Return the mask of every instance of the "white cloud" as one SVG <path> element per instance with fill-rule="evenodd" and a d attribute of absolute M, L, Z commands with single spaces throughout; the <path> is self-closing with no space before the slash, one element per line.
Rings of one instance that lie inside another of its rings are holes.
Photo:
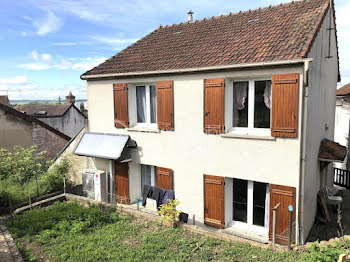
<path fill-rule="evenodd" d="M 63 21 L 58 17 L 51 11 L 48 11 L 47 15 L 43 18 L 37 20 L 33 20 L 33 24 L 36 28 L 37 29 L 37 33 L 39 36 L 43 36 L 49 33 L 57 32 L 63 25 Z"/>
<path fill-rule="evenodd" d="M 98 41 L 104 43 L 111 45 L 129 44 L 136 42 L 139 39 L 133 39 L 135 38 L 130 39 L 126 39 L 110 37 L 100 36 L 94 36 L 93 39 Z"/>
<path fill-rule="evenodd" d="M 108 58 L 104 57 L 97 57 L 75 58 L 70 58 L 66 59 L 62 58 L 55 58 L 50 54 L 41 54 L 34 50 L 28 55 L 33 61 L 23 64 L 18 65 L 19 68 L 27 69 L 30 70 L 39 71 L 51 69 L 64 70 L 72 70 L 85 71 L 89 70 L 105 61 Z"/>
<path fill-rule="evenodd" d="M 56 43 L 52 43 L 52 45 L 57 46 L 73 46 L 77 45 L 77 43 L 69 42 L 60 42 Z"/>
<path fill-rule="evenodd" d="M 16 77 L 8 78 L 0 78 L 0 84 L 5 85 L 3 84 L 17 85 L 21 85 L 28 84 L 29 82 L 27 78 L 27 76 L 14 76 Z"/>

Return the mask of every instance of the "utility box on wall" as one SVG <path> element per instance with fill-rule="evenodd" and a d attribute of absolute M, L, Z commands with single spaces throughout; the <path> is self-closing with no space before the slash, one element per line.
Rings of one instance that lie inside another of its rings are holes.
<path fill-rule="evenodd" d="M 83 196 L 102 202 L 107 202 L 107 174 L 105 171 L 101 170 L 94 170 L 88 169 L 90 170 L 84 170 L 82 174 L 82 178 Z"/>

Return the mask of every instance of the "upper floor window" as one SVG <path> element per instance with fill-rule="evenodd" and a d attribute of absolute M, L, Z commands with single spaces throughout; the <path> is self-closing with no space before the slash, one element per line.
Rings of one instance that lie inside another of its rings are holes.
<path fill-rule="evenodd" d="M 232 111 L 232 129 L 235 130 L 260 129 L 270 129 L 271 107 L 271 80 L 260 80 L 256 81 L 252 80 L 250 81 L 241 81 L 233 82 L 232 92 L 233 96 Z"/>
<path fill-rule="evenodd" d="M 137 124 L 153 124 L 157 123 L 157 103 L 156 86 L 154 85 L 140 85 L 136 86 L 136 102 L 137 120 Z"/>

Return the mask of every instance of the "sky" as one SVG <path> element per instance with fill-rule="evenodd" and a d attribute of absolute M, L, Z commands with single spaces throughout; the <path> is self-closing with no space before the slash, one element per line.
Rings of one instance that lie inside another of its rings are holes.
<path fill-rule="evenodd" d="M 86 82 L 80 79 L 81 74 L 99 64 L 157 28 L 160 24 L 164 25 L 178 23 L 187 21 L 187 13 L 190 8 L 194 11 L 194 19 L 199 19 L 276 4 L 290 1 L 280 0 L 184 0 L 97 0 L 1 0 L 0 17 L 0 95 L 8 94 L 10 100 L 51 100 L 65 97 L 71 91 L 79 99 L 86 99 Z M 348 17 L 350 13 L 350 0 L 335 0 L 340 60 L 340 66 L 342 81 L 338 86 L 350 83 L 350 21 Z"/>

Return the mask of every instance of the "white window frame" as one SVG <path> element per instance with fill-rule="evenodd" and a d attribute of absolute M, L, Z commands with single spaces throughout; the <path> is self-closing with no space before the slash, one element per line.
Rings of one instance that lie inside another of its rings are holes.
<path fill-rule="evenodd" d="M 254 121 L 255 99 L 255 81 L 271 81 L 271 77 L 260 77 L 262 78 L 240 79 L 232 79 L 228 82 L 229 88 L 226 89 L 226 94 L 225 95 L 227 98 L 225 102 L 227 106 L 226 107 L 227 112 L 226 117 L 226 121 L 225 125 L 229 127 L 228 129 L 228 133 L 250 135 L 262 135 L 271 136 L 271 128 L 256 128 L 254 126 Z M 248 127 L 233 127 L 233 119 L 232 121 L 233 115 L 233 82 L 248 82 Z M 270 110 L 270 127 L 271 127 L 271 122 L 272 110 Z"/>
<path fill-rule="evenodd" d="M 269 191 L 270 191 L 269 184 L 266 183 L 266 187 L 265 208 L 265 215 L 264 226 L 260 226 L 256 225 L 253 224 L 253 211 L 254 205 L 253 207 L 254 189 L 254 181 L 249 181 L 248 179 L 247 188 L 247 222 L 237 221 L 233 220 L 232 215 L 231 217 L 231 221 L 228 222 L 228 226 L 232 227 L 236 227 L 242 229 L 246 229 L 244 230 L 256 232 L 263 235 L 268 236 L 269 224 L 269 206 L 270 202 Z M 227 211 L 233 213 L 233 203 L 231 200 L 230 207 L 231 208 Z M 227 189 L 231 195 L 233 192 L 233 188 L 231 187 Z"/>
<path fill-rule="evenodd" d="M 135 127 L 138 128 L 144 128 L 157 129 L 158 125 L 157 127 L 158 118 L 156 122 L 157 123 L 151 123 L 151 111 L 150 92 L 150 86 L 155 86 L 156 88 L 156 84 L 138 84 L 136 85 L 135 86 L 135 92 L 136 118 L 136 122 Z M 138 123 L 137 120 L 137 101 L 136 90 L 138 87 L 142 87 L 144 86 L 145 87 L 146 101 L 146 110 L 145 114 L 146 122 L 144 123 Z M 156 101 L 155 101 L 156 103 L 158 102 Z"/>

